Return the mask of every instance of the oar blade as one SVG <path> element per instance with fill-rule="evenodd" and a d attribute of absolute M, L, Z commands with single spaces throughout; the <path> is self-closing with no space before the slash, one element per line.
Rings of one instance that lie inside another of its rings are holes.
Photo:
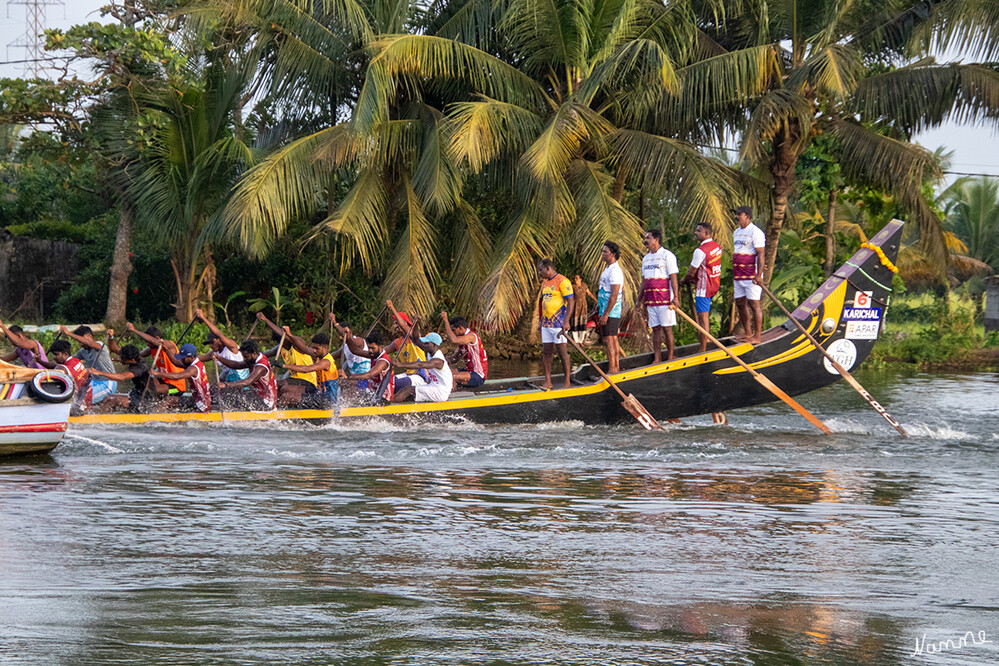
<path fill-rule="evenodd" d="M 624 402 L 622 402 L 622 406 L 644 427 L 648 430 L 663 430 L 662 426 L 641 404 L 632 394 L 629 394 Z"/>

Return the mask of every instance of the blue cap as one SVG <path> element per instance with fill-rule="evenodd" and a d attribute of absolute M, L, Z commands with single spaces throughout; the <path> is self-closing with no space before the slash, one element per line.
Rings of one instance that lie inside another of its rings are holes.
<path fill-rule="evenodd" d="M 195 345 L 190 343 L 182 345 L 179 349 L 179 353 L 174 356 L 174 357 L 178 362 L 182 362 L 185 357 L 192 356 L 197 356 L 197 349 Z"/>
<path fill-rule="evenodd" d="M 421 338 L 420 337 L 420 342 L 429 342 L 439 346 L 442 344 L 442 339 L 440 335 L 436 332 L 432 332 Z"/>

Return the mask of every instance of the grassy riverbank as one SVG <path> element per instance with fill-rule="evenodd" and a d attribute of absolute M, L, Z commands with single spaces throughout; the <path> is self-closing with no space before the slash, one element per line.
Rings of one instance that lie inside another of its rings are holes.
<path fill-rule="evenodd" d="M 889 308 L 887 330 L 880 337 L 866 363 L 867 367 L 907 366 L 930 370 L 993 370 L 999 368 L 999 332 L 985 333 L 979 307 L 972 299 L 952 294 L 945 298 L 925 293 L 895 297 Z"/>

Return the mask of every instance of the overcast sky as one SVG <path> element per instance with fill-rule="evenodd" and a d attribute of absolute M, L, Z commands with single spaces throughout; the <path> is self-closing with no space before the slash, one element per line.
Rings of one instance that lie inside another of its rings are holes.
<path fill-rule="evenodd" d="M 999 175 L 999 136 L 990 128 L 950 125 L 918 135 L 915 140 L 930 150 L 943 146 L 954 152 L 951 170 L 957 172 L 982 173 Z M 15 77 L 23 75 L 25 64 L 9 64 L 9 61 L 25 59 L 25 50 L 17 48 L 7 48 L 8 44 L 22 36 L 25 31 L 25 6 L 13 4 L 0 13 L 0 44 L 4 49 L 0 54 L 0 77 Z M 48 27 L 68 28 L 69 26 L 90 21 L 101 21 L 98 11 L 108 0 L 69 0 L 62 6 L 49 6 L 46 11 Z"/>

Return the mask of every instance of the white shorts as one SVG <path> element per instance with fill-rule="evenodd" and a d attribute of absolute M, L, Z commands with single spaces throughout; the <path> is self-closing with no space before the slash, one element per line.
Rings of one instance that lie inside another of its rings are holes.
<path fill-rule="evenodd" d="M 736 280 L 734 283 L 734 298 L 740 298 L 744 297 L 750 300 L 760 300 L 762 296 L 762 287 L 758 285 L 754 284 L 752 280 Z"/>
<path fill-rule="evenodd" d="M 418 373 L 415 372 L 412 374 L 403 373 L 395 375 L 395 379 L 408 379 L 413 386 L 423 385 L 427 383 L 425 379 Z"/>
<path fill-rule="evenodd" d="M 676 325 L 676 313 L 668 306 L 648 306 L 648 324 L 650 328 L 660 327 L 671 327 Z"/>
<path fill-rule="evenodd" d="M 542 327 L 541 332 L 542 343 L 567 344 L 567 338 L 563 333 L 563 329 L 560 327 L 556 328 Z"/>
<path fill-rule="evenodd" d="M 442 402 L 447 401 L 451 392 L 451 386 L 446 387 L 436 384 L 415 385 L 415 402 Z"/>

